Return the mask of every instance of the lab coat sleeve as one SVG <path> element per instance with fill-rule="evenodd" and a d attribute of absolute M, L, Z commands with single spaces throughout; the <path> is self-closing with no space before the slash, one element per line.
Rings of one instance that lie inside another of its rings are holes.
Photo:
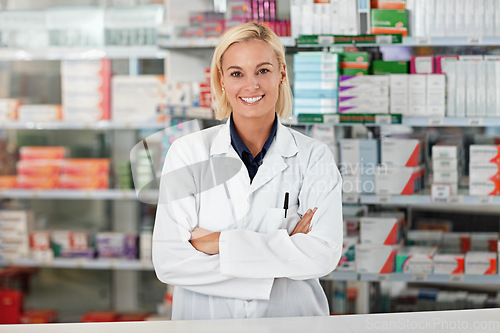
<path fill-rule="evenodd" d="M 335 268 L 339 261 L 341 255 L 343 236 L 342 206 L 341 193 L 342 183 L 339 171 L 335 164 L 331 151 L 326 146 L 314 152 L 305 171 L 299 196 L 300 209 L 304 211 L 310 208 L 318 207 L 311 224 L 312 230 L 307 234 L 296 234 L 290 237 L 286 229 L 280 229 L 266 234 L 241 229 L 222 231 L 219 244 L 221 262 L 221 270 L 224 275 L 246 278 L 276 278 L 285 277 L 298 280 L 320 277 L 327 275 Z"/>
<path fill-rule="evenodd" d="M 197 213 L 196 202 L 194 193 L 190 193 L 185 197 L 174 200 L 168 200 L 167 189 L 173 183 L 164 181 L 168 173 L 186 166 L 191 162 L 185 153 L 186 147 L 178 147 L 175 143 L 170 149 L 163 168 L 162 179 L 160 183 L 160 193 L 153 233 L 152 258 L 155 271 L 159 280 L 165 283 L 179 286 L 199 293 L 216 296 L 246 299 L 268 299 L 272 287 L 273 279 L 266 279 L 240 278 L 221 274 L 219 255 L 208 255 L 196 250 L 189 241 L 191 232 L 197 225 Z M 196 189 L 195 185 L 188 183 L 193 180 L 188 177 L 176 178 L 175 186 L 181 188 L 187 188 Z"/>

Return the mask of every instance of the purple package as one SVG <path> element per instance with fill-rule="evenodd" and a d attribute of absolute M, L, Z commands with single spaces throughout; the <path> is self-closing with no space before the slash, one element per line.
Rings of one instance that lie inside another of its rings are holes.
<path fill-rule="evenodd" d="M 124 234 L 123 245 L 124 243 L 123 253 L 123 257 L 127 259 L 137 259 L 138 253 L 138 238 L 136 234 Z"/>
<path fill-rule="evenodd" d="M 75 250 L 67 249 L 61 249 L 60 252 L 60 257 L 65 258 L 82 258 L 93 259 L 95 253 L 94 249 Z"/>
<path fill-rule="evenodd" d="M 96 241 L 98 256 L 100 258 L 119 258 L 123 257 L 124 249 L 124 238 L 123 234 L 119 233 L 105 232 L 107 233 L 98 233 L 96 236 Z"/>

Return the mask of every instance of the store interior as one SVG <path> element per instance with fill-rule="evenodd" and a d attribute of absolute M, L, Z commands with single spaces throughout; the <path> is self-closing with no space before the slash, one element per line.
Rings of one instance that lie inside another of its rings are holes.
<path fill-rule="evenodd" d="M 329 145 L 343 177 L 344 252 L 337 269 L 320 280 L 329 301 L 332 315 L 500 308 L 499 232 L 500 223 L 500 0 L 408 0 L 404 1 L 332 0 L 243 0 L 0 0 L 0 324 L 61 323 L 170 319 L 173 288 L 157 280 L 151 261 L 151 242 L 158 197 L 155 181 L 172 141 L 188 133 L 222 123 L 214 118 L 209 76 L 211 54 L 222 33 L 232 25 L 253 20 L 265 23 L 279 35 L 287 51 L 288 73 L 295 97 L 293 115 L 282 123 Z"/>

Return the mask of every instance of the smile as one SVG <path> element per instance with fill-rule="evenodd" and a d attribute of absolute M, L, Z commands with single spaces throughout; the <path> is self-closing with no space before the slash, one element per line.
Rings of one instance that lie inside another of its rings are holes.
<path fill-rule="evenodd" d="M 261 96 L 249 98 L 246 98 L 240 97 L 244 102 L 245 100 L 245 102 L 250 104 L 255 103 L 263 98 L 264 95 Z"/>

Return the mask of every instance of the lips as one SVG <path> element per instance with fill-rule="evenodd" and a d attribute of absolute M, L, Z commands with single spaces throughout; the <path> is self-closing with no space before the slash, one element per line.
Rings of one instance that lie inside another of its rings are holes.
<path fill-rule="evenodd" d="M 265 95 L 263 95 L 256 97 L 252 97 L 248 98 L 240 97 L 243 101 L 249 104 L 252 104 L 257 102 L 261 100 L 264 96 Z"/>

